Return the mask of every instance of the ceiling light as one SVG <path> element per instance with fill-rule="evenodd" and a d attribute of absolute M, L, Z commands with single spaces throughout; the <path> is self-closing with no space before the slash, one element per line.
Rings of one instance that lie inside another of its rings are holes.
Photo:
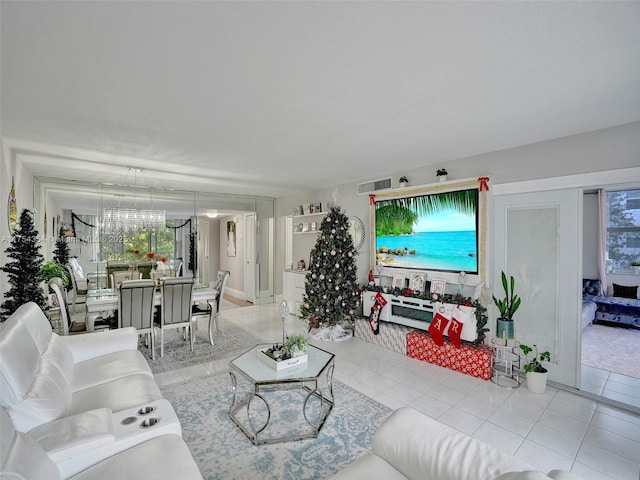
<path fill-rule="evenodd" d="M 105 208 L 103 210 L 102 226 L 105 233 L 112 234 L 133 234 L 145 228 L 149 231 L 157 231 L 165 228 L 166 214 L 166 210 L 152 209 L 151 192 L 151 188 L 149 188 L 149 209 L 136 209 L 137 172 L 143 173 L 141 169 L 134 168 L 130 167 L 125 184 L 126 186 L 129 173 L 134 172 L 134 186 L 133 190 L 134 208 L 121 208 L 119 204 L 115 207 Z"/>
<path fill-rule="evenodd" d="M 208 213 L 205 215 L 209 218 L 217 218 L 218 214 L 219 213 Z"/>

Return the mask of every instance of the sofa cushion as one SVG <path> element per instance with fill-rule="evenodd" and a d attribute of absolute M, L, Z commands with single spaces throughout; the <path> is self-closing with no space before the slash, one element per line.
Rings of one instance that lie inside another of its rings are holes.
<path fill-rule="evenodd" d="M 110 408 L 115 412 L 138 406 L 142 406 L 162 398 L 159 388 L 153 377 L 145 374 L 135 374 L 82 390 L 74 392 L 71 399 L 71 406 L 68 414 L 74 414 L 103 407 Z"/>
<path fill-rule="evenodd" d="M 25 433 L 16 431 L 11 420 L 3 408 L 0 408 L 0 472 L 3 479 L 55 480 L 61 477 L 55 464 L 38 444 Z"/>
<path fill-rule="evenodd" d="M 202 476 L 187 446 L 180 436 L 175 434 L 166 434 L 151 439 L 113 456 L 73 476 L 71 480 L 117 479 L 121 480 L 160 479 L 202 480 Z"/>
<path fill-rule="evenodd" d="M 69 349 L 61 339 L 60 335 L 54 334 L 52 336 L 48 347 L 42 356 L 42 361 L 47 361 L 55 365 L 65 378 L 66 382 L 70 385 L 74 374 L 74 363 L 72 355 Z"/>
<path fill-rule="evenodd" d="M 56 419 L 68 413 L 71 402 L 71 391 L 63 375 L 53 363 L 43 360 L 40 368 L 31 387 L 22 400 L 8 407 L 8 412 L 17 430 L 26 432 L 39 425 Z"/>
<path fill-rule="evenodd" d="M 153 375 L 148 363 L 142 354 L 136 350 L 125 350 L 127 351 L 116 352 L 76 364 L 73 370 L 73 379 L 71 383 L 71 391 L 74 392 L 99 385 L 131 375 L 138 374 L 144 374 L 152 377 Z"/>
<path fill-rule="evenodd" d="M 27 328 L 21 320 L 21 315 L 14 313 L 3 325 L 0 334 L 0 405 L 7 407 L 21 401 L 29 390 L 40 367 L 40 355 L 37 347 Z"/>

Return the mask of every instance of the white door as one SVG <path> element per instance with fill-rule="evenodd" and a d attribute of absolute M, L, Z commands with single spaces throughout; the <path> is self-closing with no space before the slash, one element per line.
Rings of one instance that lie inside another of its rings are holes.
<path fill-rule="evenodd" d="M 580 388 L 581 325 L 580 318 L 582 263 L 582 188 L 527 193 L 498 195 L 494 197 L 495 227 L 494 264 L 492 292 L 498 298 L 502 296 L 501 271 L 514 276 L 516 293 L 522 297 L 522 305 L 514 317 L 518 341 L 530 345 L 536 344 L 541 351 L 551 351 L 551 363 L 547 365 L 550 380 L 572 387 Z"/>
<path fill-rule="evenodd" d="M 256 287 L 256 255 L 255 240 L 256 236 L 255 223 L 255 214 L 251 213 L 252 214 L 245 214 L 244 221 L 245 224 L 244 233 L 245 265 L 244 272 L 244 284 L 245 300 L 254 303 L 256 302 L 256 297 L 255 293 Z"/>

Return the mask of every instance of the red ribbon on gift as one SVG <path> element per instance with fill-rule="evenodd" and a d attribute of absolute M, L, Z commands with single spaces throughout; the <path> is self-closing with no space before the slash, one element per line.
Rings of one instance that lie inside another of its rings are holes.
<path fill-rule="evenodd" d="M 482 192 L 485 188 L 488 192 L 489 191 L 489 187 L 487 182 L 489 181 L 489 177 L 480 177 L 478 178 L 479 186 L 479 191 Z"/>

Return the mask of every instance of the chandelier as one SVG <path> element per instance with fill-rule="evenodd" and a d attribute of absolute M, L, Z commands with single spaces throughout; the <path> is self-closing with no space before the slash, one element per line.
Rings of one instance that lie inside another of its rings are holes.
<path fill-rule="evenodd" d="M 103 232 L 107 234 L 131 234 L 136 233 L 145 228 L 150 232 L 160 230 L 165 228 L 166 213 L 165 210 L 155 209 L 136 209 L 136 203 L 137 173 L 144 170 L 130 167 L 127 176 L 133 171 L 134 175 L 134 208 L 122 208 L 119 204 L 115 207 L 104 208 L 103 213 L 102 224 Z M 149 207 L 151 207 L 151 189 L 149 189 Z"/>

